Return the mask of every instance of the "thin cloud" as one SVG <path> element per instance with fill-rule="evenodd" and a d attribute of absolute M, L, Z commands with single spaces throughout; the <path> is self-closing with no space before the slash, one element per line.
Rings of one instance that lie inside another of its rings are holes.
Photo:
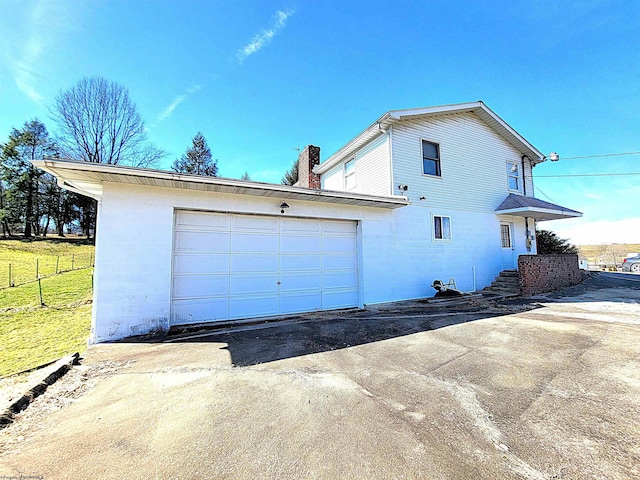
<path fill-rule="evenodd" d="M 238 60 L 242 63 L 247 58 L 260 50 L 272 40 L 279 31 L 283 29 L 286 24 L 287 20 L 293 13 L 292 11 L 283 11 L 279 10 L 274 14 L 274 22 L 270 29 L 264 30 L 260 33 L 254 36 L 249 43 L 237 51 Z"/>
<path fill-rule="evenodd" d="M 190 95 L 200 90 L 202 86 L 198 85 L 193 85 L 195 86 L 190 87 L 186 92 L 176 97 L 158 116 L 158 123 L 163 121 L 170 116 L 171 116 L 175 109 Z"/>
<path fill-rule="evenodd" d="M 11 73 L 17 88 L 35 102 L 41 104 L 45 97 L 39 92 L 37 86 L 41 77 L 37 73 L 46 48 L 51 41 L 47 36 L 51 36 L 51 31 L 46 24 L 55 16 L 49 9 L 50 5 L 45 2 L 36 2 L 33 8 L 29 10 L 23 40 L 15 54 L 8 54 Z"/>

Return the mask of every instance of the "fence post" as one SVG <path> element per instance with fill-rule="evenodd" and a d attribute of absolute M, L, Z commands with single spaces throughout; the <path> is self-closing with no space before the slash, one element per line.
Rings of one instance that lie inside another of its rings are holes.
<path fill-rule="evenodd" d="M 59 255 L 57 256 L 55 272 L 56 276 L 58 274 L 59 262 L 60 257 Z"/>
<path fill-rule="evenodd" d="M 39 260 L 40 259 L 36 258 L 36 279 L 39 279 Z"/>
<path fill-rule="evenodd" d="M 43 303 L 42 293 L 41 280 L 39 277 L 38 279 L 39 293 L 40 301 L 40 305 L 41 307 L 45 306 L 44 301 Z"/>

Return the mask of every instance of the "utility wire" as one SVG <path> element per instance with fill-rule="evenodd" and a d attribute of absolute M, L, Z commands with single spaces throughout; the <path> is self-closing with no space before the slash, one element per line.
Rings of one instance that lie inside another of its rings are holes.
<path fill-rule="evenodd" d="M 538 187 L 536 186 L 534 186 L 535 190 L 536 190 L 539 192 L 551 202 L 553 203 L 557 203 L 556 201 L 551 198 L 544 192 Z"/>
<path fill-rule="evenodd" d="M 636 152 L 614 153 L 595 155 L 582 156 L 564 157 L 560 156 L 560 160 L 578 159 L 591 158 L 607 157 L 614 156 L 636 155 L 640 154 L 640 151 Z"/>
<path fill-rule="evenodd" d="M 550 175 L 535 175 L 535 178 L 549 178 L 572 177 L 594 177 L 617 176 L 621 176 L 640 175 L 640 172 L 631 172 L 627 173 L 608 173 L 586 174 L 572 174 Z"/>

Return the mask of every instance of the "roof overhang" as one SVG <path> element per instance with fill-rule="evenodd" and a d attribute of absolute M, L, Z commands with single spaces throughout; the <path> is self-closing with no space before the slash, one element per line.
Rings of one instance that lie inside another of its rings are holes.
<path fill-rule="evenodd" d="M 540 163 L 545 160 L 545 156 L 482 102 L 482 101 L 414 109 L 392 110 L 384 114 L 376 121 L 355 137 L 325 161 L 313 169 L 315 173 L 322 174 L 354 153 L 360 148 L 378 136 L 386 133 L 396 122 L 404 120 L 414 120 L 449 114 L 462 113 L 473 113 L 495 131 L 517 150 L 530 159 L 533 165 Z"/>
<path fill-rule="evenodd" d="M 494 212 L 499 215 L 507 215 L 531 218 L 540 221 L 563 219 L 581 217 L 583 213 L 532 197 L 528 197 L 514 194 L 509 194 L 499 207 Z"/>
<path fill-rule="evenodd" d="M 348 205 L 395 209 L 409 204 L 407 197 L 393 196 L 376 196 L 290 186 L 188 174 L 132 167 L 53 158 L 31 161 L 35 166 L 57 177 L 60 187 L 100 200 L 103 196 L 104 183 L 116 183 L 132 185 L 186 189 L 200 191 L 266 197 Z"/>

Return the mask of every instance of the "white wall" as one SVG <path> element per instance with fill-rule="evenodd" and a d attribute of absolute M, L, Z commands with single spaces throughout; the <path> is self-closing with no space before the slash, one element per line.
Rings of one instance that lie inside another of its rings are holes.
<path fill-rule="evenodd" d="M 422 202 L 433 208 L 455 208 L 469 212 L 493 213 L 508 194 L 507 161 L 515 161 L 520 165 L 522 154 L 472 113 L 459 113 L 412 121 L 401 121 L 393 126 L 392 149 L 394 176 L 394 185 L 403 184 L 408 185 L 408 191 L 401 193 L 414 202 Z M 426 176 L 422 174 L 422 139 L 440 144 L 441 177 Z M 531 170 L 527 165 L 525 173 L 527 177 L 527 195 L 532 195 Z"/>
<path fill-rule="evenodd" d="M 362 147 L 352 158 L 355 158 L 355 188 L 349 191 L 356 193 L 363 193 L 375 195 L 391 195 L 391 183 L 388 139 L 387 135 L 381 135 Z M 321 176 L 321 184 L 323 189 L 344 191 L 344 162 L 335 166 Z"/>
<path fill-rule="evenodd" d="M 191 190 L 106 183 L 98 217 L 95 286 L 91 343 L 107 341 L 167 328 L 169 323 L 171 290 L 171 266 L 174 212 L 175 208 L 229 212 L 279 215 L 280 198 L 209 193 Z M 359 220 L 361 304 L 369 304 L 431 296 L 436 292 L 430 287 L 433 280 L 455 278 L 460 289 L 471 290 L 473 283 L 473 267 L 476 267 L 476 285 L 479 289 L 489 284 L 502 268 L 499 224 L 500 220 L 494 213 L 471 213 L 452 208 L 432 208 L 419 204 L 393 210 L 290 200 L 286 216 Z M 441 243 L 432 241 L 431 218 L 432 213 L 451 216 L 453 236 L 452 242 Z"/>

